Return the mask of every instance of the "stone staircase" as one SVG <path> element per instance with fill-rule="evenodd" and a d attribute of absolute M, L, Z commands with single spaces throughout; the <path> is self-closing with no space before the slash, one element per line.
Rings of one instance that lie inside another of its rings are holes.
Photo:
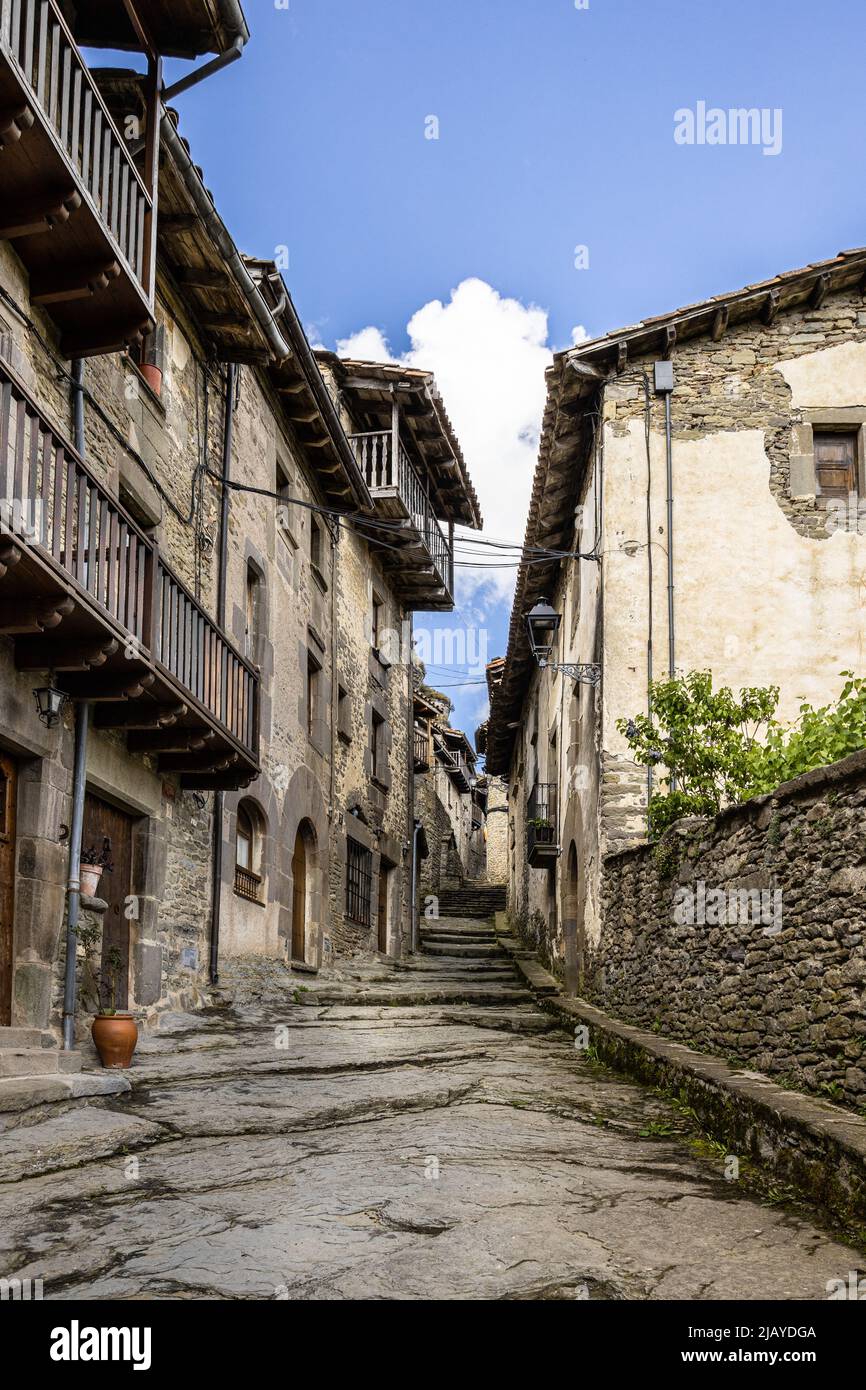
<path fill-rule="evenodd" d="M 45 1117 L 63 1112 L 73 1107 L 97 1104 L 129 1093 L 132 1085 L 124 1072 L 82 1069 L 82 1054 L 78 1051 L 62 1051 L 53 1033 L 35 1028 L 0 1027 L 0 1136 L 19 1127 L 39 1124 Z"/>
<path fill-rule="evenodd" d="M 65 1052 L 61 1050 L 55 1037 L 50 1032 L 34 1028 L 0 1027 L 0 1079 L 31 1077 L 75 1073 L 81 1070 L 82 1063 L 81 1054 L 76 1051 Z"/>
<path fill-rule="evenodd" d="M 497 911 L 504 911 L 506 907 L 506 885 L 492 885 L 476 880 L 467 880 L 461 887 L 442 889 L 439 894 L 439 908 L 440 918 L 473 918 L 490 919 Z"/>

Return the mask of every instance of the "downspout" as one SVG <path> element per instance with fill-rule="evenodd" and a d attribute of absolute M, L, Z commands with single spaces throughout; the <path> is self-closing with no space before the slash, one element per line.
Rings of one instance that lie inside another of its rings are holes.
<path fill-rule="evenodd" d="M 643 378 L 645 401 L 645 433 L 647 470 L 646 515 L 647 565 L 648 599 L 647 674 L 647 715 L 651 720 L 652 714 L 651 688 L 654 676 L 653 626 L 654 622 L 654 576 L 651 519 L 651 493 L 652 479 L 651 456 L 651 402 L 649 380 L 645 372 Z M 646 772 L 647 782 L 647 816 L 653 792 L 654 779 L 652 763 L 648 763 Z"/>
<path fill-rule="evenodd" d="M 163 101 L 165 102 L 198 85 L 205 80 L 233 63 L 242 57 L 245 41 L 239 34 L 230 47 L 164 90 Z"/>
<path fill-rule="evenodd" d="M 673 681 L 675 674 L 674 585 L 673 550 L 673 489 L 671 391 L 666 391 L 665 396 L 666 464 L 667 470 L 667 542 L 669 652 L 669 678 Z"/>
<path fill-rule="evenodd" d="M 418 839 L 423 827 L 421 822 L 413 819 L 412 848 L 411 879 L 412 893 L 411 928 L 412 953 L 418 952 L 418 928 L 417 891 Z"/>
<path fill-rule="evenodd" d="M 85 701 L 75 705 L 75 746 L 69 854 L 66 947 L 62 1034 L 64 1051 L 72 1051 L 75 1041 L 76 985 L 78 936 L 77 931 L 80 913 L 80 869 L 86 783 L 87 751 L 91 711 L 91 704 Z M 73 438 L 77 452 L 83 457 L 85 449 L 84 414 L 84 360 L 76 359 L 72 367 L 72 388 Z"/>
<path fill-rule="evenodd" d="M 223 857 L 223 834 L 224 794 L 222 790 L 215 792 L 213 820 L 211 929 L 210 938 L 210 981 L 214 986 L 219 981 L 218 967 Z M 224 483 L 222 489 L 218 564 L 216 621 L 219 627 L 224 630 L 225 623 L 229 510 L 230 489 Z M 222 477 L 227 482 L 231 476 L 231 466 L 237 369 L 235 363 L 229 363 L 226 376 L 222 468 Z"/>
<path fill-rule="evenodd" d="M 408 614 L 408 649 L 406 655 L 407 681 L 407 716 L 408 738 L 407 781 L 407 828 L 411 854 L 410 876 L 412 889 L 412 898 L 410 920 L 410 953 L 415 951 L 416 891 L 416 865 L 417 833 L 415 817 L 414 727 L 414 693 L 412 659 L 413 635 L 413 613 Z"/>

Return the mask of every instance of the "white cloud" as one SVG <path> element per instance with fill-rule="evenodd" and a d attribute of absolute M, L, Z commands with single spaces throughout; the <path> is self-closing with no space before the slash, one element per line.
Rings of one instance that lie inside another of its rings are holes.
<path fill-rule="evenodd" d="M 392 362 L 396 360 L 391 351 L 384 333 L 380 328 L 369 326 L 344 339 L 337 340 L 336 352 L 341 357 L 374 362 Z"/>
<path fill-rule="evenodd" d="M 589 333 L 583 325 L 577 325 L 572 330 L 571 338 L 572 346 L 577 346 L 578 344 L 589 340 Z"/>
<path fill-rule="evenodd" d="M 481 504 L 485 536 L 522 543 L 535 464 L 546 391 L 545 370 L 553 358 L 548 342 L 548 315 L 543 309 L 504 297 L 482 279 L 470 278 L 458 285 L 447 304 L 438 299 L 425 304 L 410 319 L 407 330 L 411 346 L 400 362 L 433 372 L 458 437 Z M 510 601 L 516 571 L 509 569 L 459 569 L 458 604 L 464 612 L 469 602 Z M 382 329 L 370 326 L 337 343 L 338 354 L 379 361 L 395 360 Z M 494 562 L 498 553 L 471 546 L 480 561 Z"/>

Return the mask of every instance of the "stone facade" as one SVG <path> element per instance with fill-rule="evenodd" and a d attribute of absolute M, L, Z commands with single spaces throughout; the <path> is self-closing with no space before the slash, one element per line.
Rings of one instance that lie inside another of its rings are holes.
<path fill-rule="evenodd" d="M 485 876 L 487 882 L 496 885 L 506 884 L 508 875 L 509 851 L 508 843 L 509 835 L 509 816 L 507 786 L 501 778 L 487 778 L 487 805 L 485 825 L 486 837 L 486 853 Z"/>
<path fill-rule="evenodd" d="M 547 963 L 576 987 L 602 934 L 601 866 L 604 855 L 645 840 L 648 779 L 646 770 L 634 764 L 616 722 L 647 711 L 647 680 L 668 675 L 667 550 L 673 544 L 675 670 L 711 669 L 716 686 L 780 686 L 779 718 L 793 722 L 804 699 L 818 706 L 838 697 L 846 670 L 860 671 L 866 642 L 866 619 L 860 599 L 866 552 L 861 500 L 866 484 L 862 382 L 866 373 L 866 317 L 861 296 L 863 253 L 848 253 L 822 268 L 810 268 L 735 296 L 661 319 L 561 355 L 551 370 L 548 405 L 526 540 L 581 554 L 520 576 L 506 667 L 492 706 L 490 771 L 508 777 L 511 833 L 510 908 L 514 921 L 534 939 Z M 521 617 L 541 593 L 562 616 L 554 661 L 599 664 L 602 680 L 597 690 L 528 661 Z M 556 783 L 559 856 L 556 867 L 530 868 L 526 854 L 526 805 L 535 783 Z M 813 441 L 817 431 L 847 435 L 855 458 L 853 494 L 845 499 L 822 497 Z M 664 356 L 672 362 L 673 538 L 668 538 L 664 397 L 654 390 L 654 363 Z"/>
<path fill-rule="evenodd" d="M 862 831 L 866 798 L 866 754 L 858 753 L 838 764 L 809 773 L 769 795 L 728 810 L 714 820 L 680 821 L 656 846 L 640 845 L 606 857 L 603 872 L 603 928 L 587 969 L 585 994 L 614 1016 L 747 1065 L 794 1085 L 862 1106 L 866 1095 L 866 840 Z"/>
<path fill-rule="evenodd" d="M 61 667 L 61 682 L 87 680 L 94 711 L 86 752 L 86 797 L 128 832 L 128 850 L 107 884 L 113 899 L 84 901 L 82 925 L 120 932 L 128 1007 L 139 1016 L 204 1002 L 220 958 L 266 957 L 312 972 L 341 954 L 377 950 L 396 958 L 410 945 L 413 836 L 412 610 L 422 604 L 405 590 L 414 568 L 423 595 L 427 563 L 416 541 L 398 570 L 386 563 L 395 546 L 356 522 L 377 512 L 348 436 L 365 427 L 327 354 L 315 360 L 275 265 L 240 258 L 169 118 L 163 123 L 161 187 L 173 215 L 158 219 L 159 266 L 154 305 L 161 374 L 145 373 L 134 350 L 89 358 L 83 365 L 83 457 L 99 491 L 77 537 L 93 536 L 100 507 L 100 555 L 107 568 L 129 556 L 106 528 L 114 503 L 139 531 L 157 577 L 170 569 L 179 597 L 157 614 L 164 632 L 158 660 L 188 662 L 176 684 L 177 704 L 157 711 L 162 722 L 100 720 L 100 703 L 119 705 L 130 693 L 113 672 L 100 690 L 100 653 Z M 9 848 L 0 840 L 0 913 L 12 912 L 9 980 L 13 1002 L 0 1025 L 60 1026 L 76 717 L 72 701 L 53 729 L 39 722 L 33 696 L 56 650 L 45 646 L 45 669 L 22 669 L 14 615 L 7 603 L 0 613 L 0 783 Z M 74 380 L 49 313 L 33 300 L 25 267 L 10 243 L 0 242 L 0 369 L 64 442 L 73 439 Z M 417 458 L 432 526 L 454 505 L 458 518 L 478 525 L 477 504 L 464 471 L 444 502 L 424 448 L 460 455 L 431 376 L 415 371 L 405 389 L 423 398 L 431 421 Z M 255 745 L 213 756 L 227 728 L 211 706 L 248 711 L 245 679 L 257 681 Z M 97 554 L 84 561 L 68 542 L 60 566 L 78 563 L 73 614 Z M 129 95 L 128 74 L 106 74 L 106 96 L 115 110 Z M 176 740 L 191 707 L 209 725 L 202 738 Z M 360 851 L 364 894 L 351 896 L 350 869 Z M 433 596 L 440 609 L 450 605 L 447 571 Z M 244 667 L 219 665 L 225 644 Z M 133 639 L 123 657 L 136 663 L 143 652 Z M 138 615 L 152 599 L 142 588 Z"/>

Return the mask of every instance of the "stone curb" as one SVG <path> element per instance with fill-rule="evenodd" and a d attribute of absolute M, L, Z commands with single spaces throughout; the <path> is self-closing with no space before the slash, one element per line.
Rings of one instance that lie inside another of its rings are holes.
<path fill-rule="evenodd" d="M 535 993 L 539 1007 L 560 1017 L 565 1025 L 585 1024 L 601 1061 L 641 1082 L 677 1093 L 694 1111 L 705 1131 L 728 1146 L 730 1153 L 761 1164 L 812 1203 L 825 1209 L 848 1226 L 866 1222 L 866 1119 L 824 1101 L 785 1089 L 760 1073 L 738 1068 L 723 1060 L 617 1020 L 581 999 L 563 996 L 559 983 L 539 963 L 515 957 L 511 938 L 500 936 L 500 942 Z"/>

